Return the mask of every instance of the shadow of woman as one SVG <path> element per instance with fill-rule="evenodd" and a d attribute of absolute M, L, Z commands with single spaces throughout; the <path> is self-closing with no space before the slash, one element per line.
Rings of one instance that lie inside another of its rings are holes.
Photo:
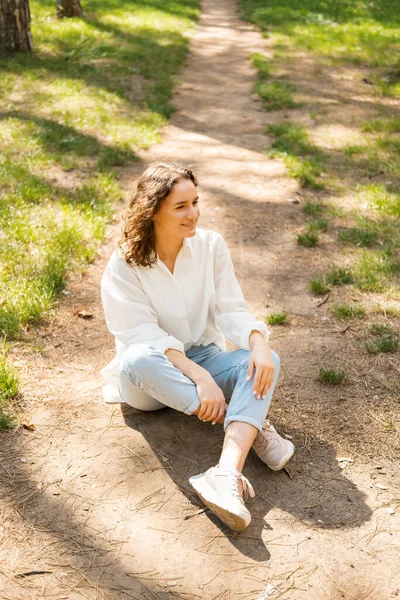
<path fill-rule="evenodd" d="M 252 519 L 249 527 L 237 536 L 209 511 L 204 507 L 188 483 L 188 477 L 200 473 L 217 464 L 221 450 L 224 436 L 222 427 L 204 423 L 195 417 L 190 417 L 168 408 L 153 412 L 143 412 L 122 404 L 121 408 L 124 420 L 128 427 L 141 433 L 162 466 L 168 464 L 166 471 L 182 493 L 196 509 L 193 513 L 182 517 L 182 519 L 199 518 L 203 513 L 218 526 L 231 543 L 241 554 L 260 562 L 269 560 L 270 554 L 262 538 L 263 531 L 275 529 L 268 523 L 268 514 L 275 509 L 288 513 L 310 528 L 331 529 L 344 529 L 368 520 L 371 511 L 365 501 L 365 494 L 358 489 L 354 483 L 345 477 L 338 464 L 334 447 L 328 441 L 304 435 L 300 430 L 286 431 L 293 439 L 296 451 L 286 469 L 280 472 L 273 472 L 251 451 L 245 465 L 244 472 L 256 490 L 256 498 L 249 503 Z"/>

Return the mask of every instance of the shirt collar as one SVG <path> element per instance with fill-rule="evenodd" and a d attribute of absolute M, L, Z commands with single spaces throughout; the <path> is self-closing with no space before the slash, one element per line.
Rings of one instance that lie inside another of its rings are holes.
<path fill-rule="evenodd" d="M 194 253 L 192 238 L 187 238 L 186 236 L 183 240 L 183 251 L 186 252 L 190 252 L 193 256 L 193 251 Z"/>
<path fill-rule="evenodd" d="M 185 238 L 187 237 L 183 238 L 183 241 L 181 249 L 182 250 L 182 254 L 187 253 L 191 254 L 193 256 L 194 251 L 192 238 Z M 160 260 L 158 253 L 156 253 L 157 256 L 157 260 Z"/>

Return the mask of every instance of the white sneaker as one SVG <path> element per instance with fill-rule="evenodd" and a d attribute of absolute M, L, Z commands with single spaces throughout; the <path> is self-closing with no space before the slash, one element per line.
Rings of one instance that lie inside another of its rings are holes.
<path fill-rule="evenodd" d="M 259 458 L 269 466 L 272 470 L 276 471 L 280 470 L 285 466 L 292 456 L 294 452 L 294 446 L 291 441 L 281 437 L 276 431 L 270 420 L 265 420 L 262 431 L 258 433 L 252 446 Z"/>
<path fill-rule="evenodd" d="M 255 493 L 253 488 L 249 481 L 236 469 L 229 470 L 223 469 L 218 466 L 212 467 L 205 472 L 190 478 L 189 482 L 198 495 L 210 510 L 226 524 L 230 529 L 238 531 L 244 529 L 248 526 L 251 520 L 251 515 L 245 505 L 248 496 L 254 497 Z"/>

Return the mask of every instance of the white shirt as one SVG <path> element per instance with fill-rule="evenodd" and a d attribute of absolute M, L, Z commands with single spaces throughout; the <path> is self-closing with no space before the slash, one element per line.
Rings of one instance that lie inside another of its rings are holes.
<path fill-rule="evenodd" d="M 118 390 L 118 383 L 121 366 L 121 356 L 131 344 L 148 344 L 164 353 L 169 348 L 178 350 L 184 353 L 193 345 L 207 345 L 214 342 L 222 351 L 227 350 L 224 335 L 237 346 L 249 350 L 249 336 L 252 330 L 258 330 L 268 342 L 269 331 L 263 321 L 257 321 L 250 311 L 236 277 L 229 250 L 221 234 L 210 230 L 197 228 L 195 236 L 183 239 L 183 244 L 177 256 L 173 274 L 159 258 L 153 267 L 131 266 L 125 260 L 121 249 L 115 250 L 109 260 L 101 280 L 101 294 L 107 327 L 115 337 L 116 354 L 113 360 L 100 371 L 108 383 L 103 389 L 105 401 L 121 401 Z"/>

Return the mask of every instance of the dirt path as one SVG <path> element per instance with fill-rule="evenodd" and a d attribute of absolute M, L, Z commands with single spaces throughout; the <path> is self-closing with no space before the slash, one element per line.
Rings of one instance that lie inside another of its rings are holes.
<path fill-rule="evenodd" d="M 335 357 L 344 343 L 332 324 L 327 332 L 325 306 L 317 309 L 305 286 L 314 265 L 313 253 L 295 247 L 293 234 L 303 221 L 299 206 L 288 201 L 296 190 L 295 182 L 284 177 L 282 166 L 261 153 L 270 144 L 264 133 L 267 116 L 250 91 L 255 76 L 249 65 L 248 55 L 256 51 L 268 51 L 267 43 L 252 27 L 238 20 L 234 0 L 203 0 L 203 12 L 174 99 L 177 109 L 161 143 L 142 154 L 142 160 L 173 159 L 190 163 L 199 176 L 202 207 L 201 226 L 221 231 L 230 246 L 239 280 L 255 315 L 265 315 L 267 306 L 287 309 L 294 316 L 289 328 L 273 331 L 273 345 L 282 356 L 283 372 L 272 413 L 280 429 L 292 436 L 298 451 L 287 472 L 273 474 L 252 454 L 245 469 L 258 494 L 251 506 L 253 520 L 248 529 L 236 538 L 196 504 L 187 483 L 188 477 L 215 464 L 222 441 L 222 431 L 168 410 L 148 416 L 102 402 L 100 369 L 113 355 L 113 341 L 104 324 L 99 284 L 106 263 L 118 240 L 120 221 L 116 219 L 106 243 L 84 277 L 72 282 L 52 324 L 36 331 L 36 343 L 44 345 L 44 351 L 29 351 L 16 345 L 12 351 L 22 373 L 30 417 L 36 428 L 1 435 L 0 476 L 4 497 L 0 505 L 0 574 L 2 599 L 185 599 L 351 599 L 386 600 L 400 595 L 399 566 L 399 479 L 394 464 L 385 459 L 384 448 L 371 449 L 353 439 L 364 434 L 368 410 L 355 414 L 351 401 L 358 394 L 370 395 L 362 364 L 354 364 L 354 384 L 340 393 L 323 391 L 314 376 L 322 357 Z M 78 318 L 77 311 L 84 309 L 94 315 L 91 319 Z M 124 172 L 128 191 L 136 172 Z M 335 456 L 351 458 L 339 462 Z"/>

